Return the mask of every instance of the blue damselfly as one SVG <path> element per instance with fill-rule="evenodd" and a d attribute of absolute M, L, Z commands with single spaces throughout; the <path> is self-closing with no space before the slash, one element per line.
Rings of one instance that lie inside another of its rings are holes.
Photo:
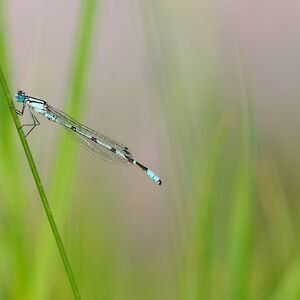
<path fill-rule="evenodd" d="M 151 170 L 134 159 L 132 153 L 127 147 L 105 135 L 83 125 L 65 113 L 51 106 L 44 100 L 29 96 L 22 91 L 18 91 L 16 97 L 16 101 L 23 104 L 22 110 L 16 110 L 19 115 L 23 115 L 26 108 L 28 109 L 32 118 L 33 122 L 32 124 L 25 124 L 21 126 L 31 126 L 31 128 L 26 135 L 27 137 L 37 125 L 41 125 L 34 113 L 35 112 L 39 113 L 49 120 L 57 123 L 63 126 L 75 139 L 81 145 L 91 153 L 109 162 L 125 165 L 134 165 L 147 174 L 153 181 L 159 185 L 161 185 L 161 179 Z"/>

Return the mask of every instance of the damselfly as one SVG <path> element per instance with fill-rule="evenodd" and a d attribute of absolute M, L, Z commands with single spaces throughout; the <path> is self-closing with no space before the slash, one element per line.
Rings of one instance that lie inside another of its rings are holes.
<path fill-rule="evenodd" d="M 29 110 L 33 123 L 31 124 L 25 124 L 20 127 L 29 126 L 31 127 L 26 136 L 31 133 L 34 128 L 40 124 L 34 112 L 41 114 L 49 120 L 57 123 L 63 126 L 71 136 L 75 138 L 75 140 L 91 153 L 109 162 L 125 165 L 134 165 L 147 174 L 153 181 L 159 185 L 161 185 L 161 178 L 151 170 L 134 159 L 132 153 L 127 147 L 103 134 L 95 131 L 83 125 L 65 113 L 51 106 L 44 100 L 29 96 L 22 91 L 18 91 L 16 97 L 16 101 L 23 104 L 21 111 L 16 110 L 19 115 L 23 115 L 26 108 Z"/>

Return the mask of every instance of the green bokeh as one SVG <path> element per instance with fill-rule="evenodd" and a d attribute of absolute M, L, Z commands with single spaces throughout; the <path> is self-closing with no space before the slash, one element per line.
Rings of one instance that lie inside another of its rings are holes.
<path fill-rule="evenodd" d="M 40 127 L 28 139 L 65 246 L 83 299 L 161 300 L 232 299 L 300 299 L 298 243 L 298 194 L 296 184 L 297 171 L 293 164 L 298 155 L 273 143 L 262 121 L 252 75 L 252 60 L 242 46 L 228 54 L 225 45 L 231 41 L 220 26 L 217 4 L 200 1 L 146 1 L 114 3 L 93 0 L 83 1 L 72 11 L 65 10 L 66 21 L 56 17 L 67 43 L 69 30 L 72 26 L 72 46 L 68 48 L 52 30 L 56 25 L 50 17 L 51 7 L 46 4 L 39 9 L 41 30 L 24 46 L 24 55 L 16 45 L 17 37 L 25 32 L 16 16 L 16 2 L 0 1 L 0 62 L 14 94 L 17 83 L 29 82 L 33 91 L 38 89 L 41 97 L 86 124 L 109 135 L 115 131 L 117 139 L 129 146 L 138 158 L 162 177 L 163 185 L 159 188 L 135 168 L 119 168 L 101 162 L 83 150 L 58 128 L 41 119 Z M 33 179 L 1 90 L 0 91 L 0 299 L 72 299 L 72 292 L 52 234 L 36 190 Z M 45 31 L 49 45 L 57 45 L 68 52 L 63 83 L 57 82 L 51 65 L 59 67 L 54 54 L 43 45 Z M 26 64 L 19 56 L 29 57 L 26 47 L 35 43 L 37 50 L 31 58 L 33 65 L 29 73 L 24 72 Z M 131 28 L 122 36 L 122 26 Z M 31 8 L 23 13 L 34 17 Z M 49 95 L 55 95 L 57 86 L 57 100 L 53 101 Z M 268 85 L 265 90 L 276 88 Z"/>

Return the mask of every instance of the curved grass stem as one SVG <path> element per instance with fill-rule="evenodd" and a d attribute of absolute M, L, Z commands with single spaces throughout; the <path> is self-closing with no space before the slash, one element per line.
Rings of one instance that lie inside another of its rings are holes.
<path fill-rule="evenodd" d="M 17 130 L 26 156 L 36 185 L 46 214 L 52 231 L 59 251 L 61 257 L 70 283 L 73 291 L 74 296 L 76 300 L 80 300 L 81 299 L 79 291 L 68 259 L 59 233 L 44 189 L 36 166 L 31 152 L 25 136 L 23 130 L 19 127 L 21 127 L 21 123 L 17 115 L 10 92 L 2 70 L 0 66 L 0 84 L 3 91 L 4 96 L 7 103 Z"/>

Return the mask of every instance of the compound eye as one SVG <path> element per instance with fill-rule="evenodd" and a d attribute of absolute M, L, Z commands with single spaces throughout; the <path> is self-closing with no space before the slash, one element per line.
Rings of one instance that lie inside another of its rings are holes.
<path fill-rule="evenodd" d="M 20 95 L 26 94 L 22 91 L 20 90 L 19 90 L 17 94 Z"/>

